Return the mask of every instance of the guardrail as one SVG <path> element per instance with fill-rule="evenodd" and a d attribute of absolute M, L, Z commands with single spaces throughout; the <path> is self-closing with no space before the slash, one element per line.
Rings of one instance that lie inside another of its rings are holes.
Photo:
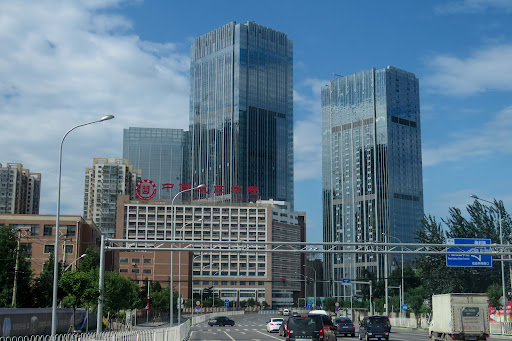
<path fill-rule="evenodd" d="M 118 340 L 127 341 L 186 341 L 189 337 L 191 325 L 203 322 L 215 316 L 228 316 L 243 315 L 245 311 L 232 311 L 228 312 L 219 312 L 199 315 L 192 318 L 192 321 L 188 320 L 178 326 L 172 327 L 167 327 L 153 328 L 146 330 L 139 330 L 113 331 L 103 332 L 98 335 L 94 332 L 88 333 L 78 333 L 60 334 L 56 335 L 56 341 L 98 341 L 103 340 L 114 341 Z M 50 341 L 51 337 L 48 335 L 33 335 L 31 336 L 22 336 L 0 337 L 0 341 Z"/>

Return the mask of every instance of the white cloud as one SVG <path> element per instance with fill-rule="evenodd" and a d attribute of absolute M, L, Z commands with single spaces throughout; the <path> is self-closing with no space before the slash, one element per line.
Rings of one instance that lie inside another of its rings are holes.
<path fill-rule="evenodd" d="M 477 127 L 472 130 L 466 129 L 452 136 L 452 140 L 438 145 L 424 144 L 422 153 L 423 159 L 423 166 L 433 166 L 445 162 L 454 162 L 465 158 L 484 157 L 488 157 L 497 152 L 508 153 L 512 152 L 512 141 L 510 137 L 512 134 L 512 106 L 501 111 L 485 125 L 481 127 Z"/>
<path fill-rule="evenodd" d="M 189 68 L 189 46 L 171 45 L 144 41 L 130 32 L 131 23 L 121 16 L 108 14 L 103 9 L 120 6 L 123 1 L 71 1 L 27 0 L 22 2 L 12 1 L 0 2 L 0 118 L 0 130 L 0 163 L 19 162 L 32 171 L 42 173 L 42 186 L 41 213 L 55 214 L 58 164 L 58 147 L 64 133 L 73 126 L 98 119 L 106 114 L 114 114 L 116 119 L 77 129 L 67 137 L 63 149 L 62 214 L 81 214 L 85 168 L 91 166 L 93 157 L 122 157 L 122 129 L 133 126 L 182 128 L 188 128 Z"/>
<path fill-rule="evenodd" d="M 512 91 L 512 45 L 499 45 L 490 47 L 483 47 L 479 50 L 474 52 L 471 56 L 465 59 L 449 55 L 441 55 L 433 56 L 427 63 L 432 72 L 424 77 L 422 84 L 428 87 L 433 92 L 451 95 L 470 95 L 494 90 L 505 91 Z"/>
<path fill-rule="evenodd" d="M 321 164 L 322 159 L 321 150 L 321 109 L 320 100 L 321 86 L 328 84 L 328 81 L 315 79 L 307 79 L 295 88 L 304 88 L 303 94 L 296 89 L 294 93 L 294 102 L 298 110 L 305 113 L 300 120 L 295 115 L 294 138 L 294 156 L 295 160 L 294 169 L 294 175 L 295 181 L 299 181 L 309 179 L 317 179 L 321 178 Z"/>
<path fill-rule="evenodd" d="M 508 12 L 512 11 L 512 2 L 509 0 L 460 0 L 458 1 L 447 1 L 441 5 L 436 7 L 436 12 L 441 14 L 464 13 L 474 13 L 483 12 L 492 9 L 504 10 Z"/>

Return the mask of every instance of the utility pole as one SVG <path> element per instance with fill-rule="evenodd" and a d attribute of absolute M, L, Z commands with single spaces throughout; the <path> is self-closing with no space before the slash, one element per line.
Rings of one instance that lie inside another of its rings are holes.
<path fill-rule="evenodd" d="M 14 282 L 13 288 L 12 303 L 12 308 L 16 308 L 17 285 L 17 284 L 19 265 L 19 259 L 21 239 L 21 232 L 23 232 L 19 229 L 16 231 L 20 233 L 17 239 L 16 262 L 15 260 Z"/>

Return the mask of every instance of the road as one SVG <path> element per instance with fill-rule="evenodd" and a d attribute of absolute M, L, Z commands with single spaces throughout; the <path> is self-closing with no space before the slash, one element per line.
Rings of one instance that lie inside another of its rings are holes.
<path fill-rule="evenodd" d="M 266 330 L 266 322 L 272 317 L 281 317 L 283 316 L 271 315 L 245 314 L 246 315 L 229 317 L 235 321 L 235 326 L 230 326 L 220 327 L 216 326 L 212 327 L 208 326 L 206 322 L 201 323 L 192 327 L 189 341 L 197 341 L 201 340 L 216 341 L 273 341 L 277 340 L 284 341 L 286 340 L 277 333 L 268 333 Z M 403 341 L 430 341 L 426 331 L 422 330 L 414 330 L 398 328 L 393 328 L 391 335 L 390 340 Z M 511 341 L 512 338 L 508 337 L 495 336 L 493 335 L 487 340 L 494 341 Z M 337 340 L 358 340 L 357 333 L 355 337 L 343 337 L 339 336 Z"/>

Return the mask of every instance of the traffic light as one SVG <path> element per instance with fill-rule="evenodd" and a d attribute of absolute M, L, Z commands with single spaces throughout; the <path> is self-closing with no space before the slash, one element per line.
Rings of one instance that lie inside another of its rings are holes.
<path fill-rule="evenodd" d="M 150 309 L 151 301 L 151 297 L 149 296 L 147 296 L 147 304 L 146 309 Z"/>
<path fill-rule="evenodd" d="M 284 285 L 286 280 L 284 276 L 282 278 L 282 284 Z"/>
<path fill-rule="evenodd" d="M 330 278 L 330 283 L 332 286 L 333 282 L 333 278 Z"/>

